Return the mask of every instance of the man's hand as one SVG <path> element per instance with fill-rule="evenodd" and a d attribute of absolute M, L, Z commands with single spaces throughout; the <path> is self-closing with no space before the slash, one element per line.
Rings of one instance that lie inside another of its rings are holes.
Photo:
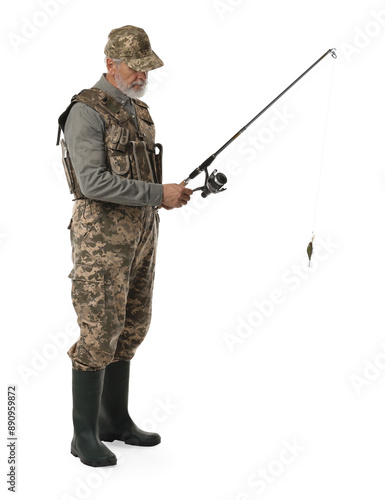
<path fill-rule="evenodd" d="M 179 208 L 185 205 L 190 201 L 190 197 L 193 193 L 193 191 L 178 184 L 163 184 L 163 196 L 161 206 L 162 207 L 168 210 L 175 208 Z"/>

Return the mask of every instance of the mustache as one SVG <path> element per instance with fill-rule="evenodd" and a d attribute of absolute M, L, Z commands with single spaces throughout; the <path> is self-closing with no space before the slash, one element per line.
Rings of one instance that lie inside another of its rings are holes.
<path fill-rule="evenodd" d="M 136 85 L 141 86 L 143 86 L 147 84 L 147 80 L 144 80 L 140 79 L 135 81 L 131 84 L 130 88 L 131 87 L 136 86 Z"/>

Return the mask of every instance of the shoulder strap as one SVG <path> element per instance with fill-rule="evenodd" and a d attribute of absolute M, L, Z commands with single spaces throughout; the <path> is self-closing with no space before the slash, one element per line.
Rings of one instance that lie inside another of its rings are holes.
<path fill-rule="evenodd" d="M 123 121 L 129 119 L 129 114 L 124 110 L 124 106 L 116 99 L 106 92 L 102 90 L 94 88 L 91 88 L 80 92 L 76 97 L 76 101 L 82 102 L 90 106 L 97 111 L 102 114 L 103 117 L 107 119 L 112 118 L 116 121 Z"/>
<path fill-rule="evenodd" d="M 61 131 L 64 131 L 64 127 L 70 111 L 73 105 L 77 102 L 81 102 L 88 105 L 100 113 L 105 119 L 109 120 L 110 116 L 115 121 L 124 121 L 129 118 L 129 114 L 124 109 L 122 104 L 106 92 L 102 90 L 94 88 L 82 90 L 80 93 L 73 96 L 70 104 L 64 112 L 59 118 L 58 122 L 59 124 L 57 140 L 57 145 L 59 145 Z"/>
<path fill-rule="evenodd" d="M 69 113 L 76 101 L 73 101 L 74 97 L 76 97 L 75 95 L 71 100 L 70 104 L 63 113 L 59 116 L 58 123 L 59 124 L 58 129 L 57 141 L 56 145 L 59 145 L 60 141 L 60 138 L 61 132 L 62 130 L 64 134 L 64 129 L 65 123 L 69 114 Z"/>

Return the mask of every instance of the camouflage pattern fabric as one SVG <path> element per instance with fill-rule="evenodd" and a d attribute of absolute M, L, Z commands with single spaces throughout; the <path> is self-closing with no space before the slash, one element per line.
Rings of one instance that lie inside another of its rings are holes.
<path fill-rule="evenodd" d="M 162 61 L 152 50 L 148 36 L 144 30 L 134 26 L 128 25 L 112 30 L 109 35 L 108 41 L 105 47 L 104 52 L 106 56 L 115 59 L 119 59 L 125 62 L 132 69 L 139 72 L 144 72 L 158 68 L 164 65 Z"/>
<path fill-rule="evenodd" d="M 147 104 L 138 99 L 133 99 L 138 125 L 138 129 L 132 118 L 122 104 L 103 90 L 94 88 L 83 90 L 72 98 L 71 103 L 58 120 L 63 131 L 66 119 L 72 106 L 77 102 L 81 102 L 91 107 L 101 114 L 105 122 L 105 132 L 104 137 L 106 148 L 106 165 L 111 174 L 131 179 L 157 183 L 162 184 L 162 174 L 161 153 L 156 153 L 156 148 L 161 150 L 162 146 L 155 143 L 155 126 L 148 109 Z"/>
<path fill-rule="evenodd" d="M 69 349 L 68 354 L 72 360 L 73 368 L 82 371 L 93 371 L 102 369 L 110 363 L 119 360 L 130 360 L 146 335 L 150 324 L 156 253 L 159 225 L 159 218 L 156 208 L 149 206 L 138 207 L 119 205 L 88 199 L 75 201 L 70 225 L 73 268 L 68 276 L 72 279 L 72 302 L 77 314 L 80 333 L 78 341 Z"/>

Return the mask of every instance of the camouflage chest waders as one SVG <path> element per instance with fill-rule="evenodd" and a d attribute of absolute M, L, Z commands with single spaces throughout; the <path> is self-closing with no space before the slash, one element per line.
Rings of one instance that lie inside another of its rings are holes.
<path fill-rule="evenodd" d="M 72 280 L 72 299 L 80 329 L 80 337 L 68 351 L 74 370 L 91 371 L 101 370 L 113 361 L 131 359 L 146 335 L 150 324 L 159 220 L 156 208 L 151 206 L 129 206 L 89 199 L 82 194 L 69 161 L 70 176 L 74 181 L 70 189 L 76 197 L 70 224 L 73 267 L 69 275 Z M 82 102 L 92 107 L 103 116 L 105 123 L 105 141 L 107 166 L 111 174 L 147 182 L 162 183 L 161 144 L 155 145 L 155 128 L 146 105 L 141 101 L 134 99 L 138 128 L 120 103 L 105 92 L 97 89 L 88 89 L 73 97 L 71 104 L 59 119 L 62 131 L 70 109 L 75 102 Z"/>

